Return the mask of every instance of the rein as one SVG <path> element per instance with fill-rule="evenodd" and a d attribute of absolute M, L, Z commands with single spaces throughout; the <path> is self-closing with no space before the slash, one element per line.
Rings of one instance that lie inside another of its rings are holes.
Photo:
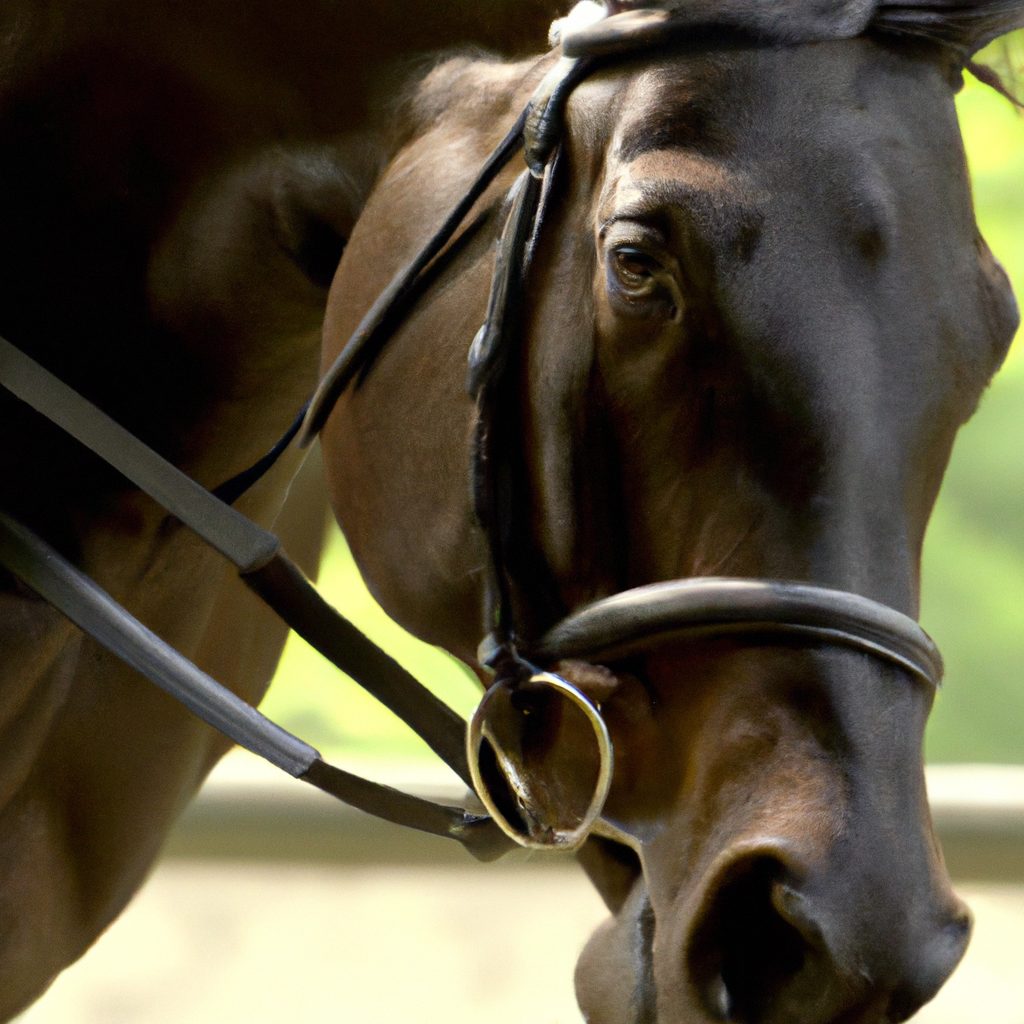
<path fill-rule="evenodd" d="M 786 635 L 810 644 L 848 647 L 892 664 L 930 685 L 940 684 L 943 663 L 934 644 L 913 619 L 866 597 L 807 584 L 759 580 L 696 578 L 644 586 L 609 597 L 564 618 L 537 640 L 519 636 L 510 588 L 519 526 L 510 511 L 516 475 L 508 403 L 516 388 L 524 285 L 558 165 L 565 107 L 574 88 L 612 56 L 637 53 L 670 40 L 682 29 L 665 12 L 631 11 L 564 27 L 561 57 L 441 228 L 375 301 L 288 434 L 256 465 L 210 493 L 10 343 L 0 338 L 0 384 L 95 452 L 235 565 L 242 579 L 295 631 L 409 725 L 479 795 L 490 817 L 433 803 L 354 776 L 324 762 L 319 752 L 265 717 L 164 643 L 44 541 L 5 513 L 0 513 L 0 563 L 97 641 L 231 739 L 293 775 L 368 813 L 393 822 L 457 840 L 482 861 L 501 856 L 516 843 L 534 848 L 577 848 L 592 831 L 632 842 L 599 818 L 612 776 L 612 747 L 599 708 L 569 682 L 541 669 L 564 658 L 615 659 L 662 641 L 717 636 Z M 499 239 L 486 319 L 469 349 L 467 386 L 478 412 L 472 469 L 476 511 L 488 540 L 488 629 L 479 660 L 497 672 L 469 725 L 325 602 L 283 551 L 277 538 L 241 515 L 229 505 L 267 470 L 296 434 L 299 446 L 311 444 L 344 390 L 364 378 L 418 296 L 422 275 L 464 222 L 471 209 L 522 146 L 527 166 L 509 192 L 510 211 Z M 593 733 L 598 767 L 578 806 L 553 822 L 537 814 L 532 802 L 537 785 L 513 734 L 517 717 L 554 701 L 584 718 Z"/>
<path fill-rule="evenodd" d="M 410 726 L 468 785 L 471 779 L 464 750 L 465 721 L 324 601 L 282 549 L 279 540 L 213 495 L 7 341 L 0 338 L 0 384 L 100 456 L 236 566 L 240 576 L 291 628 Z M 393 822 L 458 840 L 482 860 L 506 853 L 509 843 L 488 819 L 414 797 L 358 777 L 325 763 L 317 750 L 285 731 L 204 673 L 149 630 L 43 540 L 8 515 L 0 511 L 0 563 L 92 637 L 230 739 L 278 767 L 360 809 Z"/>

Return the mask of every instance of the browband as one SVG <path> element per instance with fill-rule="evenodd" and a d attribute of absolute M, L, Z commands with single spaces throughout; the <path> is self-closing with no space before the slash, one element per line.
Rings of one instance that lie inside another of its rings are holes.
<path fill-rule="evenodd" d="M 679 41 L 697 41 L 710 35 L 726 33 L 761 43 L 794 44 L 856 37 L 864 32 L 874 15 L 876 4 L 871 0 L 843 0 L 818 7 L 825 9 L 821 13 L 806 9 L 789 10 L 781 3 L 753 4 L 728 0 L 689 0 L 684 5 L 661 7 L 639 7 L 614 13 L 583 27 L 569 26 L 560 36 L 564 54 L 569 57 L 626 55 Z"/>

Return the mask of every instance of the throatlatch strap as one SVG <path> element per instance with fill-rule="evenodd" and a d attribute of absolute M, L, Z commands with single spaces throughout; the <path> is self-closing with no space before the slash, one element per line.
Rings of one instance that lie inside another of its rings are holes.
<path fill-rule="evenodd" d="M 301 428 L 309 404 L 308 400 L 298 414 L 290 427 L 274 445 L 268 453 L 251 466 L 218 485 L 211 493 L 226 504 L 231 505 L 268 473 L 287 449 Z"/>
<path fill-rule="evenodd" d="M 422 273 L 444 247 L 464 221 L 476 202 L 523 145 L 523 129 L 529 112 L 527 108 L 492 153 L 468 190 L 437 231 L 406 267 L 399 271 L 367 312 L 342 351 L 322 379 L 310 402 L 298 440 L 300 447 L 308 446 L 322 428 L 339 397 L 356 375 L 367 371 L 390 337 L 404 312 Z"/>

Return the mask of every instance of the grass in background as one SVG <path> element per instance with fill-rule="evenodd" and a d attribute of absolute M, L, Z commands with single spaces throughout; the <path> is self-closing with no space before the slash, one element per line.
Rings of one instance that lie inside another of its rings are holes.
<path fill-rule="evenodd" d="M 982 401 L 977 415 L 961 430 L 926 540 L 922 578 L 922 623 L 941 647 L 947 664 L 947 678 L 929 725 L 926 750 L 929 761 L 973 761 L 1024 762 L 1024 350 L 1019 332 L 1011 356 Z M 1024 117 L 992 91 L 970 79 L 957 101 L 974 189 L 978 222 L 986 239 L 1024 298 Z M 1000 65 L 999 43 L 984 58 Z M 1020 54 L 1021 33 L 1015 34 L 1016 54 Z"/>
<path fill-rule="evenodd" d="M 1013 353 L 970 424 L 962 431 L 926 541 L 923 574 L 922 622 L 942 648 L 947 664 L 947 682 L 937 702 L 926 741 L 929 761 L 1024 761 L 1024 354 L 1019 335 Z M 292 634 L 271 690 L 261 707 L 268 715 L 320 748 L 341 756 L 431 757 L 427 747 L 387 711 Z M 958 102 L 981 230 L 1024 297 L 1024 119 L 1002 98 L 969 77 Z M 475 678 L 446 654 L 409 636 L 383 613 L 366 590 L 341 535 L 334 530 L 321 571 L 320 587 L 327 599 L 463 715 L 468 715 L 480 693 Z"/>

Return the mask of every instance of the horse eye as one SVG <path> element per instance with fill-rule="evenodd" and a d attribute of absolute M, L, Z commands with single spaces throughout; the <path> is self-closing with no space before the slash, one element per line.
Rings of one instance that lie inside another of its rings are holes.
<path fill-rule="evenodd" d="M 632 289 L 643 289 L 652 285 L 656 274 L 663 269 L 662 264 L 653 256 L 634 248 L 622 247 L 614 250 L 612 254 L 612 263 L 617 276 L 624 285 Z"/>

